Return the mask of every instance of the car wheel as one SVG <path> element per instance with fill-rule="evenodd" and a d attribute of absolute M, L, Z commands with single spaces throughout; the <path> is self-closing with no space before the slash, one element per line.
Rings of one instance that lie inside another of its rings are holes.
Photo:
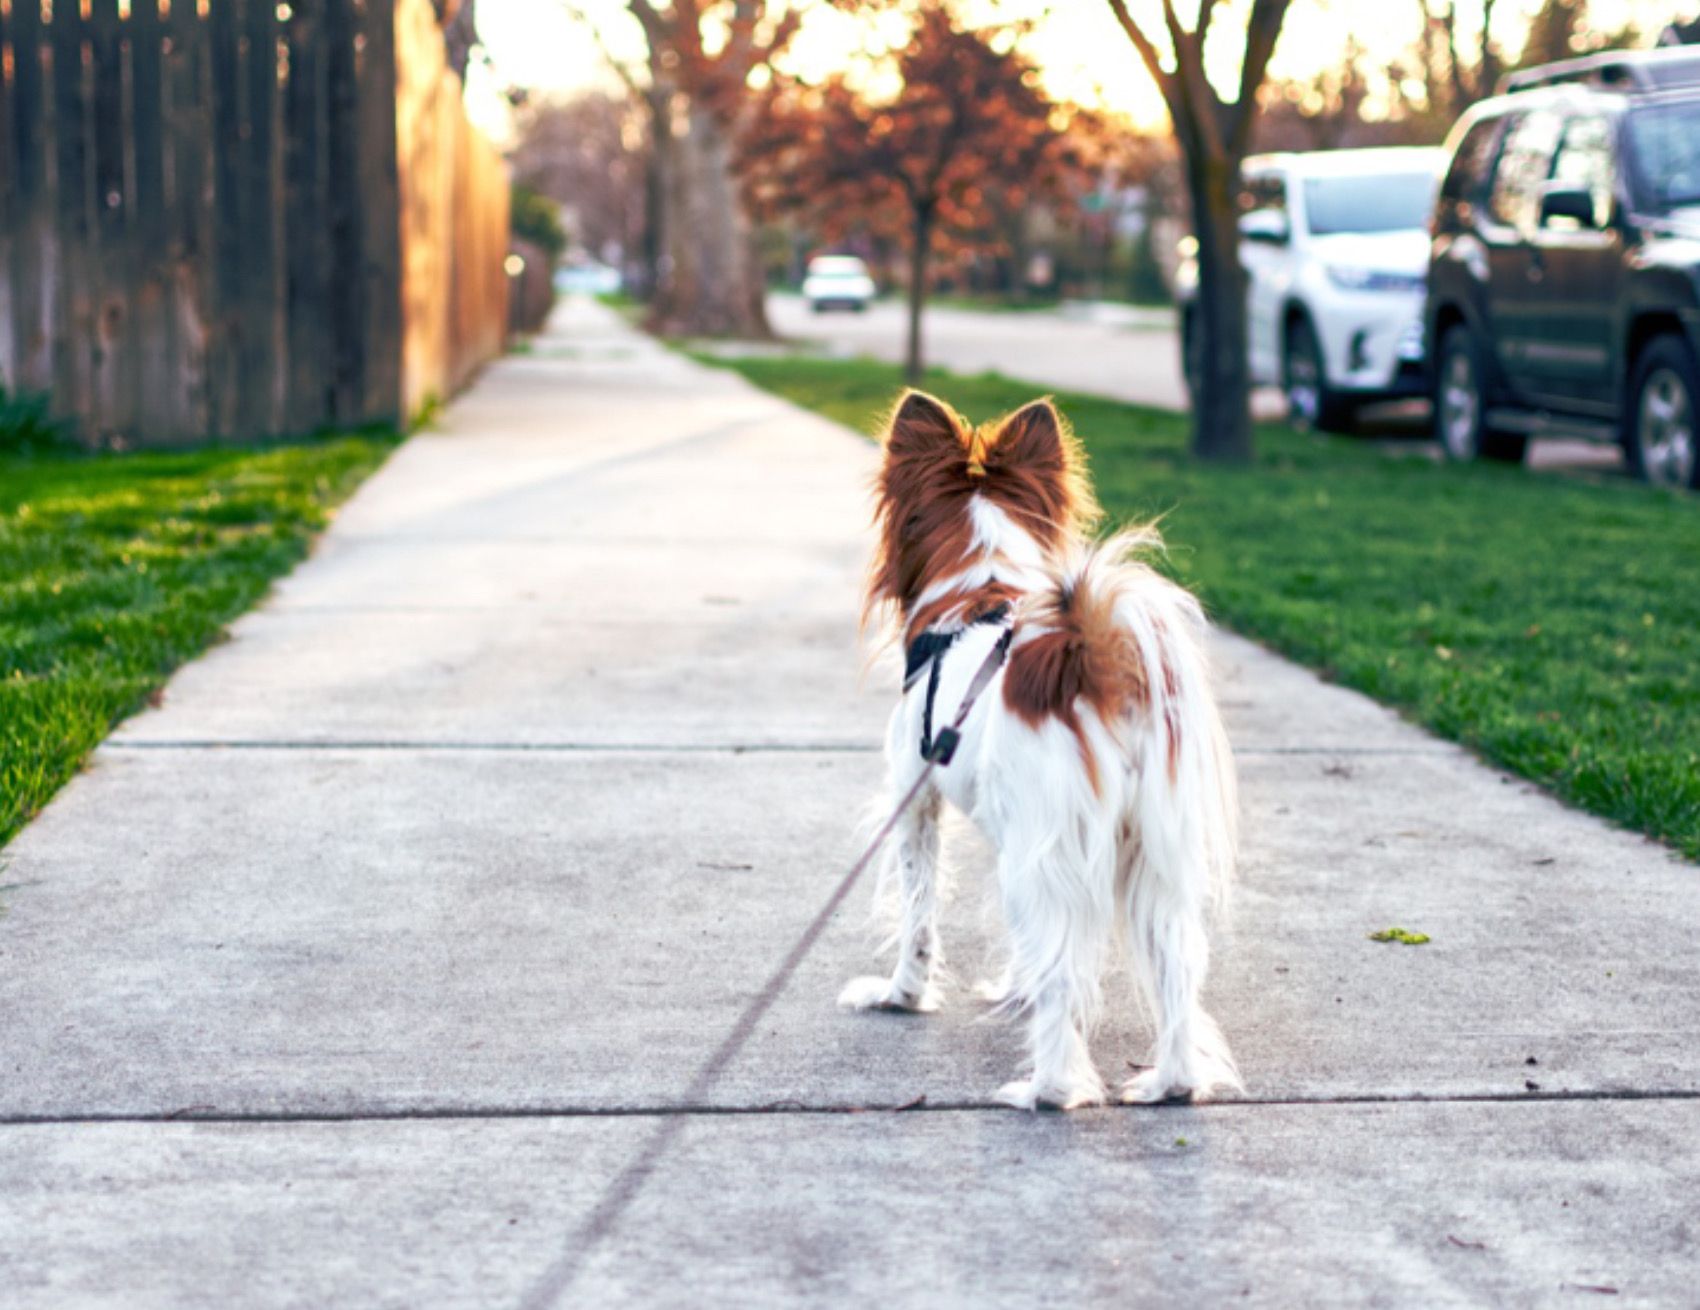
<path fill-rule="evenodd" d="M 1522 462 L 1526 452 L 1527 436 L 1489 428 L 1480 359 L 1473 337 L 1464 325 L 1454 325 L 1444 333 L 1439 356 L 1437 393 L 1435 399 L 1435 428 L 1444 454 L 1454 462 L 1466 463 L 1479 458 L 1512 463 Z"/>
<path fill-rule="evenodd" d="M 1636 363 L 1625 442 L 1628 465 L 1637 476 L 1654 485 L 1681 487 L 1700 485 L 1700 447 L 1696 431 L 1696 399 L 1700 392 L 1693 355 L 1680 337 L 1658 336 L 1644 349 Z"/>
<path fill-rule="evenodd" d="M 1350 429 L 1353 417 L 1352 406 L 1328 386 L 1323 353 L 1314 329 L 1308 319 L 1300 317 L 1293 320 L 1287 327 L 1283 375 L 1289 410 L 1289 422 L 1300 431 L 1346 432 Z"/>

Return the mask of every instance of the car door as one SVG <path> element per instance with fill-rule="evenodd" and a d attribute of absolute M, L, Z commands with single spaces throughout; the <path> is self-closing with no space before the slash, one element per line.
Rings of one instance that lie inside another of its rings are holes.
<path fill-rule="evenodd" d="M 1555 189 L 1586 190 L 1593 201 L 1591 221 L 1557 214 L 1543 220 L 1538 208 L 1530 255 L 1546 276 L 1531 305 L 1526 356 L 1533 397 L 1581 414 L 1611 417 L 1617 402 L 1612 347 L 1623 259 L 1622 236 L 1617 220 L 1614 119 L 1605 113 L 1585 109 L 1568 118 L 1544 193 Z"/>
<path fill-rule="evenodd" d="M 1546 313 L 1545 257 L 1537 258 L 1532 240 L 1537 227 L 1541 194 L 1549 178 L 1564 119 L 1553 109 L 1537 108 L 1524 112 L 1508 129 L 1478 232 L 1486 251 L 1488 274 L 1485 297 L 1492 338 L 1484 343 L 1497 367 L 1498 380 L 1517 398 L 1527 400 L 1542 387 L 1538 349 L 1530 353 L 1539 332 L 1538 320 Z"/>
<path fill-rule="evenodd" d="M 1277 171 L 1248 171 L 1242 198 L 1242 224 L 1248 219 L 1260 237 L 1240 241 L 1240 255 L 1247 277 L 1248 313 L 1248 365 L 1254 384 L 1280 383 L 1280 307 L 1288 281 L 1292 233 L 1285 178 Z M 1268 239 L 1276 229 L 1285 232 L 1285 240 Z"/>

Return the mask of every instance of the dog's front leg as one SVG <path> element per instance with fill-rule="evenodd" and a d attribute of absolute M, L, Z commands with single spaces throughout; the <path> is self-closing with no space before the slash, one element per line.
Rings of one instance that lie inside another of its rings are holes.
<path fill-rule="evenodd" d="M 891 978 L 873 976 L 854 979 L 841 992 L 838 1003 L 845 1008 L 927 1012 L 938 1009 L 941 997 L 933 980 L 940 953 L 936 919 L 940 800 L 936 792 L 922 797 L 901 821 L 894 835 L 893 857 L 899 898 L 898 959 Z"/>

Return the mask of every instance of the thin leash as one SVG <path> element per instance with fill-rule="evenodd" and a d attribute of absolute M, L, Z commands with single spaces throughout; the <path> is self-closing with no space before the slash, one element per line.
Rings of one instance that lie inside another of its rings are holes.
<path fill-rule="evenodd" d="M 1014 633 L 1010 623 L 978 669 L 952 725 L 940 731 L 924 753 L 927 764 L 863 855 L 843 878 L 735 1026 L 692 1081 L 679 1102 L 681 1109 L 703 1105 L 710 1089 L 737 1056 L 832 919 L 858 879 L 937 766 L 948 765 L 960 741 L 960 731 L 978 697 L 986 690 L 1008 653 Z M 657 1129 L 641 1152 L 616 1177 L 575 1233 L 560 1257 L 544 1273 L 522 1302 L 523 1310 L 552 1310 L 576 1283 L 584 1265 L 639 1196 L 657 1166 L 691 1118 L 684 1113 L 660 1116 Z"/>
<path fill-rule="evenodd" d="M 926 764 L 864 852 L 848 872 L 833 897 L 834 903 L 840 902 L 883 845 L 930 778 L 934 770 L 950 763 L 961 740 L 961 729 L 978 698 L 988 687 L 1007 657 L 1014 634 L 1014 623 L 1006 623 L 1002 634 L 979 666 L 951 725 L 931 734 L 922 751 Z M 933 673 L 935 678 L 944 652 L 940 652 L 934 659 Z"/>

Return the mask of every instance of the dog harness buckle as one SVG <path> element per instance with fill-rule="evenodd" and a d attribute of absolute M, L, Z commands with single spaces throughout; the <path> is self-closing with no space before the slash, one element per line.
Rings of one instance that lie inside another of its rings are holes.
<path fill-rule="evenodd" d="M 945 727 L 940 729 L 934 737 L 929 747 L 924 746 L 922 754 L 924 759 L 941 767 L 949 765 L 960 742 L 960 733 L 953 728 Z"/>

